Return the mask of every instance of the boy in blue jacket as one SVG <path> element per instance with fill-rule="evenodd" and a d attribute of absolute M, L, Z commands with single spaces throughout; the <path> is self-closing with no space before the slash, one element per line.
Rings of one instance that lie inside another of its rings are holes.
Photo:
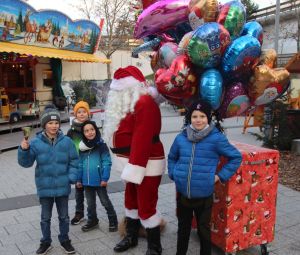
<path fill-rule="evenodd" d="M 200 239 L 200 255 L 211 255 L 210 221 L 213 199 L 214 185 L 217 181 L 226 182 L 236 172 L 240 165 L 242 158 L 240 152 L 233 146 L 228 141 L 226 137 L 222 132 L 223 131 L 217 119 L 216 126 L 212 120 L 212 108 L 206 103 L 200 100 L 191 105 L 185 117 L 186 127 L 175 139 L 171 147 L 168 157 L 168 173 L 170 178 L 175 181 L 176 189 L 178 193 L 177 202 L 178 231 L 177 242 L 177 255 L 183 255 L 187 253 L 192 219 L 194 213 L 197 220 L 197 226 Z M 221 155 L 228 159 L 227 163 L 221 169 L 216 175 L 217 166 Z"/>
<path fill-rule="evenodd" d="M 68 236 L 69 228 L 68 203 L 68 197 L 71 191 L 71 183 L 76 183 L 78 172 L 78 157 L 75 146 L 70 138 L 64 135 L 60 130 L 60 114 L 53 105 L 48 105 L 45 109 L 40 118 L 41 126 L 43 130 L 37 134 L 35 138 L 31 142 L 24 138 L 18 150 L 18 163 L 23 167 L 30 168 L 36 160 L 35 175 L 35 181 L 37 189 L 37 193 L 41 206 L 41 226 L 42 236 L 40 246 L 35 254 L 46 254 L 52 248 L 51 243 L 51 220 L 53 204 L 55 203 L 57 209 L 59 221 L 59 233 L 58 238 L 62 247 L 66 253 L 71 254 L 76 253 Z"/>
<path fill-rule="evenodd" d="M 95 122 L 88 120 L 83 123 L 82 126 L 83 139 L 79 144 L 79 156 L 80 160 L 79 167 L 79 178 L 77 184 L 77 188 L 84 187 L 85 194 L 87 201 L 88 220 L 87 224 L 82 227 L 82 231 L 88 231 L 98 226 L 99 219 L 97 218 L 96 207 L 96 194 L 97 194 L 107 213 L 109 224 L 109 232 L 115 232 L 118 228 L 118 222 L 115 210 L 108 196 L 106 187 L 110 176 L 111 164 L 111 160 L 108 148 L 101 138 L 101 136 Z"/>

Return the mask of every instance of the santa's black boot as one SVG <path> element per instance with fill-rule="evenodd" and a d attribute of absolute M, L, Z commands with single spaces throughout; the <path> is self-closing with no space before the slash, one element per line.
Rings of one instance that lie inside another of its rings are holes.
<path fill-rule="evenodd" d="M 127 217 L 126 218 L 126 234 L 124 238 L 114 247 L 114 251 L 117 252 L 123 252 L 129 249 L 130 248 L 135 247 L 138 243 L 138 233 L 140 226 L 140 220 L 138 219 L 134 219 Z"/>
<path fill-rule="evenodd" d="M 161 243 L 160 238 L 160 226 L 158 226 L 154 228 L 148 228 L 146 229 L 147 233 L 147 237 L 148 247 L 146 254 L 147 255 L 161 255 L 162 251 Z"/>

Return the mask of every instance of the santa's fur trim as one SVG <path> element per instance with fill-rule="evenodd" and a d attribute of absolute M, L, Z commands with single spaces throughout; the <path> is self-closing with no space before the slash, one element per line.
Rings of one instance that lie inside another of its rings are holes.
<path fill-rule="evenodd" d="M 104 125 L 104 133 L 103 138 L 106 143 L 111 146 L 112 145 L 111 140 L 113 133 L 117 130 L 122 119 L 126 117 L 127 113 L 134 112 L 134 108 L 137 102 L 141 96 L 148 93 L 147 89 L 139 86 L 134 86 L 136 87 L 131 87 L 125 90 L 118 91 L 114 90 L 109 91 L 106 105 L 105 109 L 106 117 Z"/>
<path fill-rule="evenodd" d="M 166 161 L 163 157 L 163 159 L 159 159 L 153 160 L 155 159 L 149 159 L 147 163 L 145 172 L 145 176 L 159 176 L 163 174 L 165 172 L 166 168 Z M 118 162 L 118 168 L 114 168 L 114 170 L 116 170 L 120 172 L 123 172 L 123 170 L 127 165 L 129 161 L 129 159 L 124 157 L 120 157 L 116 156 L 117 157 L 116 161 Z"/>
<path fill-rule="evenodd" d="M 125 215 L 130 218 L 135 219 L 139 219 L 138 212 L 138 210 L 136 209 L 129 209 L 125 208 Z"/>
<path fill-rule="evenodd" d="M 147 168 L 136 165 L 133 165 L 129 163 L 128 163 L 123 170 L 123 171 L 121 175 L 121 179 L 123 179 L 123 180 L 137 184 L 141 184 L 145 175 L 146 171 L 146 169 Z"/>
<path fill-rule="evenodd" d="M 147 85 L 143 82 L 138 81 L 138 80 L 131 76 L 129 76 L 124 78 L 118 79 L 113 79 L 110 85 L 110 89 L 119 91 L 129 89 L 127 88 L 132 88 L 137 86 L 144 87 Z"/>
<path fill-rule="evenodd" d="M 141 218 L 141 224 L 146 228 L 153 228 L 159 226 L 161 221 L 161 217 L 158 213 L 157 211 L 156 214 L 152 215 L 150 218 L 143 220 Z"/>
<path fill-rule="evenodd" d="M 126 223 L 127 221 L 125 216 L 119 223 L 118 228 L 119 233 L 121 237 L 125 237 L 127 235 L 126 228 Z M 139 237 L 147 237 L 147 233 L 144 227 L 145 226 L 140 225 L 139 231 L 138 234 Z M 165 230 L 167 222 L 166 224 L 166 221 L 162 218 L 161 217 L 160 226 L 160 232 L 163 232 Z"/>

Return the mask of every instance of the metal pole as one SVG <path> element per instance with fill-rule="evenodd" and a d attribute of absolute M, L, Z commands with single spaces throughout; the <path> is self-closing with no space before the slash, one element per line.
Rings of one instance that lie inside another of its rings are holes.
<path fill-rule="evenodd" d="M 275 24 L 275 50 L 277 53 L 278 55 L 278 49 L 279 33 L 279 29 L 280 13 L 280 0 L 276 0 L 276 7 Z"/>

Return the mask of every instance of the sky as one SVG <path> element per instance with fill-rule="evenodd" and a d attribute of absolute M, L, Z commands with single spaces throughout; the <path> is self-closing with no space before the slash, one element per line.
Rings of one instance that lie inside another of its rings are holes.
<path fill-rule="evenodd" d="M 80 13 L 73 8 L 70 4 L 77 4 L 75 3 L 79 1 L 77 0 L 28 0 L 27 3 L 29 3 L 33 8 L 37 10 L 42 9 L 52 9 L 60 11 L 68 15 L 72 20 L 81 19 L 82 17 Z M 252 1 L 260 5 L 258 6 L 261 8 L 276 4 L 276 0 L 254 0 Z M 281 0 L 281 2 L 285 2 L 283 1 Z M 223 1 L 226 2 L 228 1 Z"/>

